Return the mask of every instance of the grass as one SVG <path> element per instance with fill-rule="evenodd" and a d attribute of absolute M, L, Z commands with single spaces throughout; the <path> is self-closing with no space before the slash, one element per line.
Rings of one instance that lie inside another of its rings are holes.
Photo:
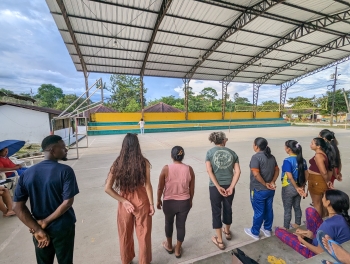
<path fill-rule="evenodd" d="M 17 156 L 19 158 L 23 158 L 33 156 L 37 156 L 42 154 L 41 150 L 41 146 L 38 144 L 26 144 L 14 155 Z"/>

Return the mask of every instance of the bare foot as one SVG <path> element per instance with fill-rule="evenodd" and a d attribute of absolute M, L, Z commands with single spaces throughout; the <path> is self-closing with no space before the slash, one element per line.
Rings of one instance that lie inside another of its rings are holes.
<path fill-rule="evenodd" d="M 12 210 L 8 210 L 6 214 L 3 214 L 4 217 L 7 217 L 16 215 L 16 213 Z"/>
<path fill-rule="evenodd" d="M 300 227 L 300 225 L 295 224 L 291 224 L 291 226 L 295 229 Z"/>

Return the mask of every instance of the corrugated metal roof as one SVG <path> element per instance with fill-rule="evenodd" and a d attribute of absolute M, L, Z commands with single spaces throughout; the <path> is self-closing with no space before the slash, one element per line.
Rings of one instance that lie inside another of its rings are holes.
<path fill-rule="evenodd" d="M 348 20 L 334 23 L 309 34 L 305 33 L 300 37 L 286 44 L 279 45 L 259 59 L 251 61 L 284 36 L 308 22 L 350 10 L 349 5 L 327 0 L 287 0 L 280 3 L 274 2 L 271 8 L 249 21 L 249 15 L 245 15 L 242 28 L 230 28 L 237 19 L 242 16 L 245 9 L 257 4 L 263 0 L 225 0 L 217 2 L 209 0 L 198 1 L 192 0 L 172 0 L 165 14 L 161 15 L 163 0 L 119 0 L 99 1 L 63 0 L 71 28 L 67 25 L 61 9 L 55 0 L 46 1 L 77 70 L 84 71 L 81 63 L 86 64 L 87 71 L 139 75 L 144 64 L 144 75 L 180 78 L 185 78 L 191 70 L 191 78 L 210 80 L 222 80 L 226 77 L 235 74 L 233 81 L 252 82 L 280 67 L 286 68 L 280 74 L 272 75 L 266 83 L 280 83 L 304 74 L 306 69 L 316 69 L 350 55 L 350 47 L 344 44 L 329 51 L 320 53 L 291 67 L 285 67 L 291 62 L 350 32 L 350 24 Z M 154 30 L 159 17 L 161 22 L 157 31 Z M 205 55 L 214 47 L 213 51 L 209 56 Z M 200 56 L 206 56 L 203 61 L 198 60 Z M 235 72 L 239 67 L 243 68 L 239 72 Z M 82 58 L 78 57 L 81 52 Z"/>

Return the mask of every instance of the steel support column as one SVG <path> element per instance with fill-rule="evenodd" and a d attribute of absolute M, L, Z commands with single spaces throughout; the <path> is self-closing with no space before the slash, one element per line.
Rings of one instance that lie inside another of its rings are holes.
<path fill-rule="evenodd" d="M 183 79 L 184 85 L 185 85 L 184 88 L 184 93 L 185 99 L 184 97 L 185 103 L 184 101 L 185 107 L 185 120 L 188 120 L 188 91 L 190 79 Z"/>
<path fill-rule="evenodd" d="M 143 113 L 144 109 L 144 88 L 143 75 L 141 75 L 140 78 L 140 102 L 142 117 L 143 119 L 144 111 Z"/>
<path fill-rule="evenodd" d="M 280 91 L 280 100 L 279 111 L 281 116 L 282 114 L 282 112 L 284 109 L 286 98 L 288 87 L 287 88 L 282 85 L 281 84 Z"/>
<path fill-rule="evenodd" d="M 221 82 L 222 84 L 222 120 L 226 119 L 225 118 L 225 111 L 227 99 L 227 88 L 230 82 L 223 82 L 225 81 Z"/>
<path fill-rule="evenodd" d="M 257 108 L 258 99 L 259 89 L 261 85 L 259 84 L 253 83 L 253 117 L 255 120 L 256 116 Z"/>

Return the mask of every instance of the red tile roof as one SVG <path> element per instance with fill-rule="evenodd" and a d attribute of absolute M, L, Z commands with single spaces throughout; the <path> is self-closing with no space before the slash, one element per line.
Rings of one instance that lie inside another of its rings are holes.
<path fill-rule="evenodd" d="M 148 107 L 147 106 L 144 110 L 144 112 L 184 112 L 174 107 L 169 105 L 162 102 L 159 103 Z"/>

